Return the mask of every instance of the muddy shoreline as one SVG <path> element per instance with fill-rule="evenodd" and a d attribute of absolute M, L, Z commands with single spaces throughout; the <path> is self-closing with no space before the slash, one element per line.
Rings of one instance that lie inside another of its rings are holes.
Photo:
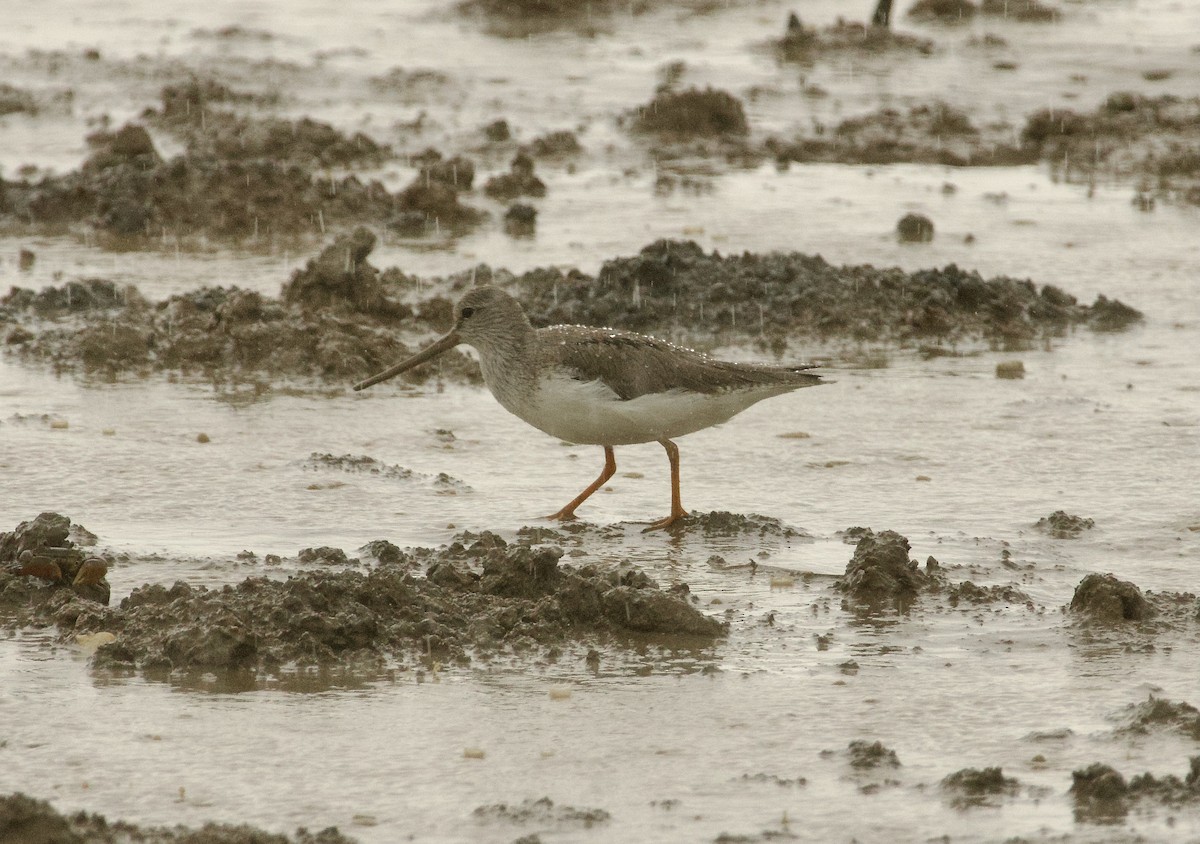
<path fill-rule="evenodd" d="M 1200 692 L 1193 672 L 1200 608 L 1188 568 L 1200 526 L 1188 485 L 1196 429 L 1191 224 L 1200 199 L 1200 117 L 1192 9 L 1025 0 L 927 0 L 878 9 L 680 1 L 475 0 L 380 10 L 351 5 L 231 20 L 224 9 L 130 7 L 119 20 L 39 30 L 58 10 L 14 14 L 0 58 L 0 232 L 7 291 L 0 289 L 0 401 L 0 469 L 10 510 L 0 532 L 0 840 L 299 844 L 433 840 L 884 840 L 1172 841 L 1200 830 Z M 621 450 L 611 496 L 590 500 L 586 523 L 524 523 L 595 474 L 598 452 L 529 438 L 484 395 L 474 357 L 451 351 L 378 400 L 348 390 L 448 329 L 455 299 L 481 281 L 504 286 L 537 324 L 576 323 L 643 332 L 728 357 L 817 362 L 839 385 L 690 439 L 684 449 L 685 502 L 700 508 L 671 531 L 643 537 L 639 520 L 662 505 L 661 450 Z"/>

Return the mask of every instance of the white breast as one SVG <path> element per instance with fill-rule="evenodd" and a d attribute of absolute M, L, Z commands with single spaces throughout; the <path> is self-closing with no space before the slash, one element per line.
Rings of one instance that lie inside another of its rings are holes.
<path fill-rule="evenodd" d="M 679 389 L 622 400 L 601 381 L 582 382 L 562 375 L 554 375 L 540 381 L 537 390 L 526 394 L 515 394 L 492 390 L 497 400 L 511 412 L 534 427 L 562 440 L 578 444 L 622 445 L 676 438 L 724 422 L 760 400 L 790 391 L 790 386 L 764 386 L 712 394 L 703 394 Z"/>

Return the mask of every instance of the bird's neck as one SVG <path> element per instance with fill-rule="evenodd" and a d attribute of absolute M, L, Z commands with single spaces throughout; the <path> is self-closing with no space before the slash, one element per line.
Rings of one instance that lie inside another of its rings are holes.
<path fill-rule="evenodd" d="M 493 393 L 499 397 L 502 392 L 523 391 L 530 389 L 536 381 L 539 364 L 537 357 L 536 330 L 526 323 L 519 331 L 507 332 L 502 336 L 492 338 L 485 344 L 480 344 L 476 348 L 479 353 L 482 372 L 485 381 Z"/>

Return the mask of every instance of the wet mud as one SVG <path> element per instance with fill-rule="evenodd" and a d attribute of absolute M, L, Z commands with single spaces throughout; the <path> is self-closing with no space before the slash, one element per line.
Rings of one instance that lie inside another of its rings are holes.
<path fill-rule="evenodd" d="M 144 844 L 354 844 L 355 839 L 342 835 L 334 826 L 312 834 L 303 827 L 291 835 L 273 834 L 251 826 L 210 823 L 194 830 L 185 826 L 163 827 L 142 826 L 119 820 L 111 820 L 99 814 L 80 812 L 68 815 L 59 812 L 46 801 L 18 792 L 0 796 L 0 840 L 20 844 L 118 844 L 134 841 Z"/>
<path fill-rule="evenodd" d="M 577 565 L 559 565 L 565 549 L 550 545 L 510 544 L 496 534 L 485 533 L 440 549 L 400 549 L 383 539 L 370 543 L 363 551 L 376 565 L 362 572 L 362 560 L 330 546 L 302 549 L 297 562 L 310 567 L 284 580 L 258 576 L 218 590 L 184 583 L 141 585 L 114 607 L 105 608 L 35 574 L 10 570 L 0 573 L 0 608 L 9 626 L 57 626 L 62 640 L 104 637 L 93 658 L 94 666 L 111 669 L 135 668 L 153 676 L 216 670 L 269 673 L 306 667 L 373 669 L 435 662 L 468 665 L 516 655 L 544 658 L 570 645 L 671 644 L 699 647 L 725 635 L 728 625 L 695 609 L 686 584 L 674 583 L 666 590 L 634 566 L 600 567 L 574 557 Z M 44 513 L 40 521 L 0 537 L 3 547 L 24 548 L 41 525 L 54 523 L 56 540 L 67 518 Z"/>

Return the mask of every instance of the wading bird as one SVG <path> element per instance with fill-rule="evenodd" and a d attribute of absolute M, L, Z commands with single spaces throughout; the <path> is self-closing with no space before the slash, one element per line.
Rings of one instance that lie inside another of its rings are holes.
<path fill-rule="evenodd" d="M 646 531 L 668 527 L 687 515 L 680 501 L 679 451 L 672 439 L 724 422 L 763 399 L 823 383 L 808 365 L 780 366 L 726 362 L 644 335 L 610 329 L 563 325 L 534 329 L 517 300 L 497 287 L 486 285 L 469 290 L 456 305 L 454 326 L 446 335 L 415 355 L 354 386 L 358 391 L 403 373 L 462 343 L 477 349 L 484 380 L 498 403 L 521 419 L 548 434 L 571 443 L 602 445 L 606 461 L 600 476 L 567 505 L 547 518 L 566 521 L 575 518 L 575 510 L 614 475 L 616 469 L 614 446 L 656 441 L 666 449 L 671 469 L 671 510 L 668 516 L 651 524 Z"/>

